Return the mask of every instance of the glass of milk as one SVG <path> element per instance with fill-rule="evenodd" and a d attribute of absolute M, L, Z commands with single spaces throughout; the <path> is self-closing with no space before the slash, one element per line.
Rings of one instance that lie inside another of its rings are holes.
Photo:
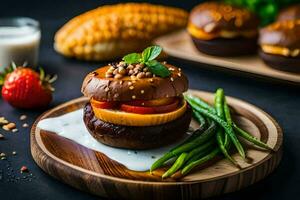
<path fill-rule="evenodd" d="M 14 18 L 0 18 L 0 73 L 8 66 L 13 62 L 18 66 L 22 65 L 27 62 L 27 66 L 35 67 L 37 63 L 39 46 L 41 35 L 39 24 L 36 20 L 30 18 L 22 17 L 18 17 Z"/>

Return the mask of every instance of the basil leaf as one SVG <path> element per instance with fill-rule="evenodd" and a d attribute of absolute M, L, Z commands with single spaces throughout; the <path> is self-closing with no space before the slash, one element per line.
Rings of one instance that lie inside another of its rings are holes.
<path fill-rule="evenodd" d="M 171 73 L 167 67 L 159 62 L 155 60 L 150 60 L 152 61 L 149 61 L 145 63 L 148 67 L 148 68 L 150 71 L 150 72 L 163 78 L 167 77 L 171 75 Z"/>
<path fill-rule="evenodd" d="M 130 64 L 139 63 L 141 60 L 141 55 L 137 53 L 133 53 L 129 54 L 123 57 L 122 60 L 126 61 L 125 62 L 125 63 Z"/>
<path fill-rule="evenodd" d="M 153 60 L 161 53 L 162 49 L 160 46 L 151 46 L 147 48 L 142 52 L 142 58 L 144 62 L 150 61 Z"/>

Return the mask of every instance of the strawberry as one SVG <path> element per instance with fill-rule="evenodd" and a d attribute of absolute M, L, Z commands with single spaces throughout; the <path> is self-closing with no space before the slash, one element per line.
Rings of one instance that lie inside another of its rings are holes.
<path fill-rule="evenodd" d="M 52 98 L 52 93 L 54 90 L 51 85 L 51 83 L 56 80 L 56 76 L 51 77 L 47 74 L 46 77 L 44 72 L 41 68 L 39 73 L 30 68 L 24 67 L 17 67 L 14 65 L 10 70 L 6 70 L 6 74 L 3 74 L 0 80 L 0 84 L 3 83 L 2 90 L 2 98 L 10 104 L 15 107 L 20 108 L 24 108 L 28 109 L 31 108 L 38 108 L 45 107 L 51 102 Z"/>

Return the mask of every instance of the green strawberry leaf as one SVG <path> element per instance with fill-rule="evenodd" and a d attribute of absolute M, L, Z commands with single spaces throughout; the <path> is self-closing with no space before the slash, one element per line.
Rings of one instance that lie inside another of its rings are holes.
<path fill-rule="evenodd" d="M 171 75 L 171 73 L 167 67 L 159 62 L 155 60 L 150 60 L 152 61 L 149 61 L 145 63 L 150 71 L 150 72 L 163 78 L 167 77 Z"/>
<path fill-rule="evenodd" d="M 133 64 L 141 62 L 141 55 L 137 53 L 133 53 L 129 54 L 123 57 L 122 59 L 125 63 L 129 64 Z"/>
<path fill-rule="evenodd" d="M 156 59 L 154 58 L 158 57 L 162 50 L 163 49 L 159 46 L 151 46 L 147 48 L 142 52 L 142 58 L 144 62 L 150 61 Z"/>

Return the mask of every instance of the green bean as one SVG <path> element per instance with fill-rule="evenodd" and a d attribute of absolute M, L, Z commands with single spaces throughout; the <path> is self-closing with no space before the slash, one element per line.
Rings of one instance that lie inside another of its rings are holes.
<path fill-rule="evenodd" d="M 229 107 L 227 103 L 226 96 L 224 99 L 224 108 L 225 118 L 227 122 L 231 127 L 233 122 L 232 121 L 232 120 Z M 226 137 L 225 135 L 225 143 L 228 143 L 228 136 Z"/>
<path fill-rule="evenodd" d="M 197 117 L 198 116 L 200 118 L 204 118 L 200 120 L 204 120 L 204 122 L 201 122 L 205 124 L 201 125 L 200 123 L 200 127 L 194 131 L 192 135 L 187 139 L 181 143 L 170 150 L 171 151 L 172 151 L 182 145 L 192 141 L 193 140 L 201 134 L 205 129 L 207 124 L 205 119 L 201 114 L 197 112 Z M 193 112 L 196 112 L 196 111 L 193 110 Z"/>
<path fill-rule="evenodd" d="M 215 149 L 205 156 L 197 160 L 192 162 L 186 166 L 181 170 L 181 174 L 184 175 L 185 175 L 190 172 L 193 168 L 202 164 L 214 158 L 220 151 L 217 147 L 216 149 Z"/>
<path fill-rule="evenodd" d="M 186 160 L 188 153 L 182 153 L 177 159 L 173 165 L 162 175 L 162 178 L 166 178 L 174 174 L 177 170 L 181 168 L 181 167 L 184 163 Z"/>
<path fill-rule="evenodd" d="M 228 152 L 226 146 L 229 146 L 228 145 L 224 146 L 228 143 L 228 138 L 226 142 L 225 144 L 225 139 L 224 137 L 224 141 L 223 138 L 224 133 L 222 127 L 218 128 L 216 136 L 218 144 L 219 147 L 224 156 L 233 164 L 236 166 L 238 166 L 237 162 L 230 156 Z M 224 108 L 224 99 L 225 101 L 224 90 L 220 88 L 216 91 L 215 98 L 215 108 L 217 112 L 217 114 L 221 119 L 225 119 Z M 225 136 L 225 137 L 227 136 L 228 137 L 226 133 Z"/>
<path fill-rule="evenodd" d="M 193 111 L 193 116 L 199 124 L 200 128 L 203 127 L 201 128 L 205 128 L 206 124 L 207 126 L 205 118 L 198 112 L 197 113 L 194 109 Z"/>
<path fill-rule="evenodd" d="M 216 128 L 216 124 L 214 123 L 212 123 L 204 132 L 193 140 L 187 143 L 185 143 L 172 150 L 164 155 L 156 161 L 154 162 L 150 168 L 150 172 L 160 167 L 167 161 L 171 158 L 180 154 L 184 152 L 187 152 L 204 143 L 214 136 L 214 132 Z"/>
<path fill-rule="evenodd" d="M 213 107 L 203 100 L 199 98 L 189 94 L 184 96 L 186 100 L 193 100 L 196 104 L 205 109 L 208 110 L 213 113 L 216 114 L 216 110 Z"/>
<path fill-rule="evenodd" d="M 224 105 L 224 90 L 220 88 L 216 90 L 215 97 L 214 101 L 216 113 L 220 118 L 224 119 L 225 117 L 223 105 Z"/>
<path fill-rule="evenodd" d="M 210 140 L 204 144 L 192 150 L 188 153 L 181 153 L 179 157 L 177 158 L 175 162 L 163 176 L 163 178 L 165 178 L 171 176 L 179 169 L 185 164 L 185 162 L 189 160 L 196 155 L 204 156 L 206 153 L 208 149 L 209 151 L 215 142 L 214 139 L 212 139 Z M 187 156 L 184 156 L 184 160 L 182 160 L 183 154 L 187 154 Z M 204 155 L 203 153 L 204 151 Z"/>
<path fill-rule="evenodd" d="M 233 122 L 233 126 L 236 131 L 240 136 L 256 145 L 265 149 L 273 151 L 273 149 L 263 142 L 261 141 L 257 138 L 253 136 L 247 132 L 240 128 L 234 123 Z"/>
<path fill-rule="evenodd" d="M 230 138 L 238 151 L 242 158 L 245 158 L 245 152 L 242 146 L 236 136 L 233 130 L 232 126 L 231 126 L 226 122 L 215 114 L 207 110 L 202 108 L 199 106 L 193 101 L 189 99 L 187 99 L 187 100 L 192 107 L 197 111 L 204 115 L 204 116 L 208 117 L 212 119 L 224 128 L 225 132 Z"/>
<path fill-rule="evenodd" d="M 204 144 L 195 148 L 188 153 L 187 160 L 188 160 L 195 155 L 196 155 L 202 152 L 202 151 L 215 144 L 215 140 L 213 139 L 212 139 L 208 141 Z"/>
<path fill-rule="evenodd" d="M 186 166 L 195 161 L 208 154 L 214 149 L 217 147 L 213 145 L 208 147 L 198 154 L 194 155 L 189 159 L 187 159 L 186 164 L 185 162 Z"/>

